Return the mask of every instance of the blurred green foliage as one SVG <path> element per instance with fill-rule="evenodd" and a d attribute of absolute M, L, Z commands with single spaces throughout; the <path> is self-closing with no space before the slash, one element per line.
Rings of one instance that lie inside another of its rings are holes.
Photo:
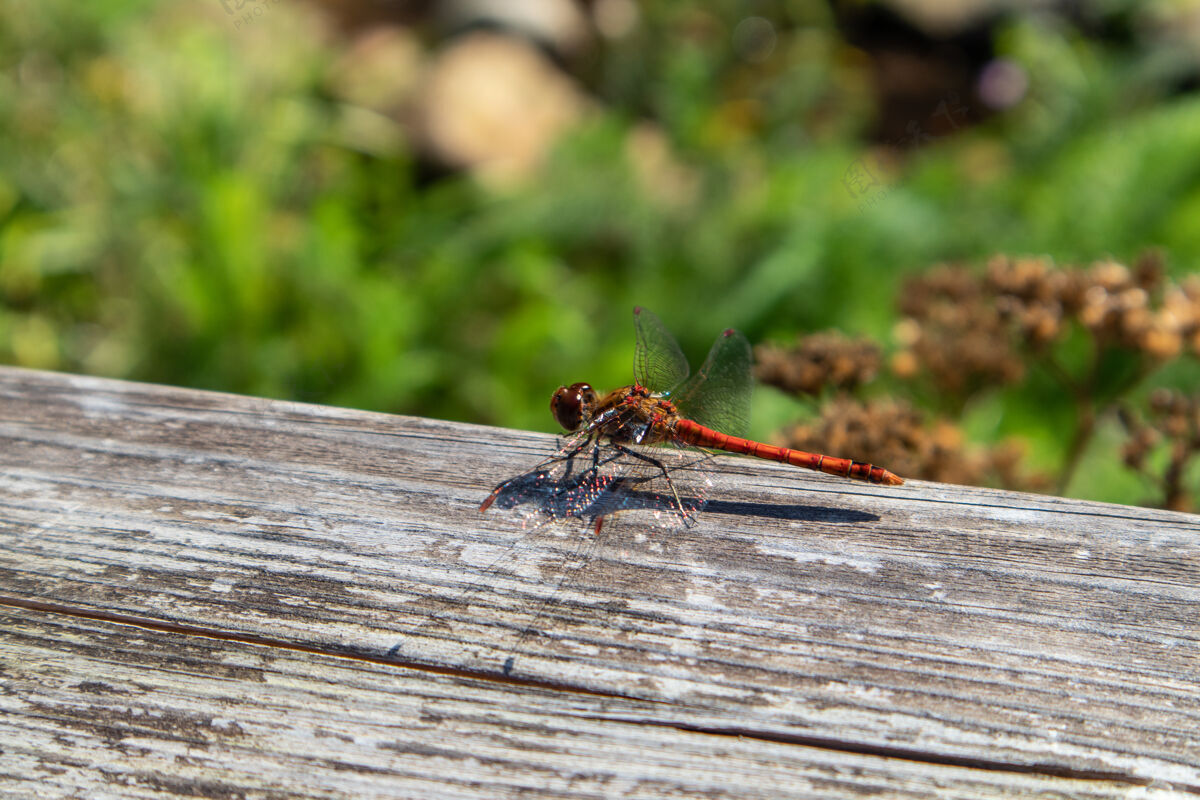
<path fill-rule="evenodd" d="M 865 139 L 877 112 L 865 56 L 842 39 L 824 2 L 649 5 L 631 35 L 606 43 L 580 71 L 596 103 L 526 183 L 498 189 L 464 174 L 430 175 L 399 123 L 340 98 L 329 76 L 342 51 L 337 34 L 300 0 L 282 0 L 252 24 L 236 28 L 218 3 L 11 1 L 0 7 L 0 356 L 7 363 L 552 431 L 546 404 L 553 387 L 576 379 L 614 386 L 631 377 L 632 305 L 646 304 L 676 330 L 688 354 L 699 359 L 718 330 L 736 325 L 754 341 L 832 327 L 889 341 L 900 279 L 941 259 L 981 259 L 995 252 L 1043 253 L 1065 261 L 1132 257 L 1148 245 L 1163 247 L 1175 275 L 1193 269 L 1200 257 L 1200 98 L 1175 89 L 1191 63 L 1170 47 L 1102 44 L 1052 16 L 1017 17 L 999 26 L 995 48 L 1025 68 L 1032 83 L 1020 105 L 969 130 L 940 138 L 881 171 Z M 1053 461 L 1070 401 L 1035 391 L 967 410 L 967 429 L 984 440 L 1018 432 L 1035 443 L 1035 458 Z M 1080 471 L 1076 495 L 1136 502 L 1139 489 L 1109 461 Z M 751 13 L 773 20 L 778 39 L 768 58 L 745 60 L 730 43 L 738 22 Z M 667 142 L 673 167 L 660 182 L 638 167 L 630 148 L 650 120 Z M 868 205 L 852 195 L 843 180 L 859 158 L 882 180 Z M 793 407 L 769 395 L 756 408 L 760 435 L 782 423 Z M 1167 376 L 1175 385 L 1196 386 L 1194 364 Z"/>

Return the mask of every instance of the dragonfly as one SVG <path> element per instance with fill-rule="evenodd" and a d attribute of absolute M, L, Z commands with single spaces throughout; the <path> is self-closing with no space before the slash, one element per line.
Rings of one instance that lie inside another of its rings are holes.
<path fill-rule="evenodd" d="M 875 484 L 899 486 L 904 480 L 886 469 L 868 463 L 762 443 L 746 438 L 752 389 L 751 347 L 743 334 L 730 328 L 718 336 L 701 368 L 693 375 L 678 343 L 661 320 L 646 308 L 635 307 L 634 383 L 601 395 L 584 381 L 557 388 L 549 405 L 554 418 L 570 435 L 560 450 L 527 472 L 500 483 L 481 503 L 480 508 L 525 506 L 528 515 L 546 522 L 573 517 L 594 519 L 597 534 L 605 518 L 617 512 L 638 508 L 649 509 L 668 526 L 692 523 L 706 502 L 704 489 L 713 482 L 703 477 L 713 450 L 742 454 Z"/>

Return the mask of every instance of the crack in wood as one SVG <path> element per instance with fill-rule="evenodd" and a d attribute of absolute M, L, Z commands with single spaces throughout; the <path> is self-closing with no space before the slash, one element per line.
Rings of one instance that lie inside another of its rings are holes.
<path fill-rule="evenodd" d="M 440 675 L 486 681 L 508 685 L 530 687 L 604 698 L 625 700 L 657 705 L 670 705 L 664 701 L 588 689 L 564 683 L 507 675 L 499 671 L 476 670 L 438 665 L 412 659 L 376 655 L 348 648 L 334 647 L 325 648 L 250 634 L 232 633 L 217 629 L 51 603 L 8 596 L 0 596 L 0 607 L 10 607 L 140 628 L 165 633 L 193 636 L 364 662 L 415 670 Z"/>
<path fill-rule="evenodd" d="M 751 738 L 757 740 L 797 745 L 841 752 L 905 760 L 919 763 L 1078 780 L 1115 782 L 1139 786 L 1151 786 L 1155 784 L 1153 780 L 1115 771 L 1078 769 L 1052 764 L 1025 764 L 935 753 L 922 750 L 884 745 L 862 744 L 835 738 L 781 733 L 747 728 L 695 726 L 685 724 L 636 720 L 620 720 L 636 724 L 662 725 L 679 730 L 710 735 Z M 1200 794 L 1200 787 L 1174 785 L 1170 788 Z"/>
<path fill-rule="evenodd" d="M 642 703 L 652 706 L 673 706 L 678 704 L 650 698 L 591 690 L 565 683 L 518 677 L 498 672 L 449 667 L 393 656 L 378 656 L 345 648 L 322 648 L 254 635 L 231 633 L 215 629 L 7 596 L 0 596 L 0 606 L 142 628 L 158 632 L 186 635 L 391 666 L 445 676 Z M 919 749 L 853 742 L 838 738 L 784 733 L 746 727 L 691 725 L 682 722 L 606 715 L 582 715 L 585 719 L 674 729 L 684 732 L 795 745 L 836 752 L 908 761 L 923 764 L 1074 780 L 1104 782 L 1150 787 L 1160 782 L 1122 772 L 1075 768 L 1045 763 L 1026 764 L 936 753 Z M 1170 784 L 1171 790 L 1200 795 L 1200 786 Z"/>

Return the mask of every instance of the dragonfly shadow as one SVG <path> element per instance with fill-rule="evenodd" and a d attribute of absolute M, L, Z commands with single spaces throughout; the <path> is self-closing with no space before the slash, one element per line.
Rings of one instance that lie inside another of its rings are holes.
<path fill-rule="evenodd" d="M 544 469 L 535 470 L 511 480 L 496 493 L 494 504 L 497 509 L 514 509 L 528 517 L 549 521 L 576 518 L 593 521 L 620 511 L 643 510 L 659 515 L 679 514 L 681 507 L 662 493 L 638 490 L 639 480 L 606 475 L 592 468 L 572 470 L 568 467 L 566 474 L 555 475 Z M 691 525 L 694 512 L 700 511 L 744 517 L 751 516 L 790 521 L 830 523 L 862 523 L 879 521 L 879 515 L 844 508 L 798 504 L 779 504 L 709 500 L 681 494 L 684 524 Z"/>
<path fill-rule="evenodd" d="M 513 510 L 530 520 L 553 521 L 574 518 L 593 521 L 621 511 L 644 510 L 659 515 L 680 513 L 685 522 L 690 522 L 693 514 L 705 506 L 704 499 L 681 493 L 677 502 L 661 493 L 639 490 L 646 480 L 606 474 L 594 467 L 575 469 L 569 463 L 561 475 L 546 469 L 538 469 L 512 479 L 496 489 L 492 504 L 495 508 Z"/>
<path fill-rule="evenodd" d="M 860 511 L 836 507 L 795 504 L 781 504 L 738 502 L 711 500 L 705 506 L 706 513 L 713 513 L 740 516 L 755 516 L 790 521 L 836 523 L 859 523 L 876 522 L 881 518 L 877 515 Z"/>

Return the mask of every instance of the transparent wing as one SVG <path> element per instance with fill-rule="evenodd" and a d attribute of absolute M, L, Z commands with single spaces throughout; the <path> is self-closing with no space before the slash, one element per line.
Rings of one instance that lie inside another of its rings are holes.
<path fill-rule="evenodd" d="M 591 570 L 593 553 L 600 545 L 601 523 L 628 513 L 637 521 L 625 534 L 636 532 L 647 524 L 669 530 L 693 526 L 712 485 L 710 454 L 693 448 L 620 446 L 597 439 L 585 430 L 532 470 L 501 483 L 482 505 L 521 520 L 522 527 L 539 532 L 519 535 L 504 547 L 491 544 L 498 541 L 485 536 L 462 551 L 460 568 L 453 571 L 449 589 L 461 587 L 464 579 L 476 578 L 461 591 L 442 591 L 440 582 L 413 603 L 427 617 L 394 647 L 427 662 L 462 667 L 474 661 L 501 663 L 503 674 L 511 674 L 524 655 L 523 641 L 545 637 L 529 651 L 554 652 L 548 648 L 570 638 L 570 629 L 561 622 L 575 617 L 577 611 L 560 598 L 567 587 L 605 587 L 609 569 Z M 499 608 L 505 609 L 503 626 L 519 634 L 514 638 L 470 637 L 482 614 L 493 620 Z M 581 530 L 581 522 L 591 523 L 592 533 Z M 645 423 L 630 415 L 630 427 Z M 516 599 L 497 600 L 500 595 Z"/>
<path fill-rule="evenodd" d="M 645 308 L 635 307 L 634 312 L 636 339 L 634 362 L 634 375 L 636 382 L 654 392 L 667 392 L 673 390 L 687 378 L 689 369 L 686 358 L 676 340 L 657 316 Z"/>
<path fill-rule="evenodd" d="M 523 519 L 523 527 L 536 527 L 573 518 L 597 522 L 619 512 L 640 510 L 650 512 L 654 525 L 665 528 L 688 527 L 705 504 L 707 492 L 712 483 L 708 470 L 712 459 L 707 453 L 691 448 L 671 446 L 646 447 L 591 440 L 586 434 L 572 439 L 556 454 L 528 472 L 505 481 L 484 501 L 483 509 L 511 510 Z M 630 418 L 630 425 L 640 425 L 642 421 Z"/>
<path fill-rule="evenodd" d="M 728 329 L 715 341 L 702 367 L 684 384 L 676 389 L 671 398 L 681 415 L 709 428 L 735 436 L 745 436 L 749 427 L 751 397 L 753 388 L 751 370 L 752 355 L 750 346 L 744 335 L 734 329 Z"/>

